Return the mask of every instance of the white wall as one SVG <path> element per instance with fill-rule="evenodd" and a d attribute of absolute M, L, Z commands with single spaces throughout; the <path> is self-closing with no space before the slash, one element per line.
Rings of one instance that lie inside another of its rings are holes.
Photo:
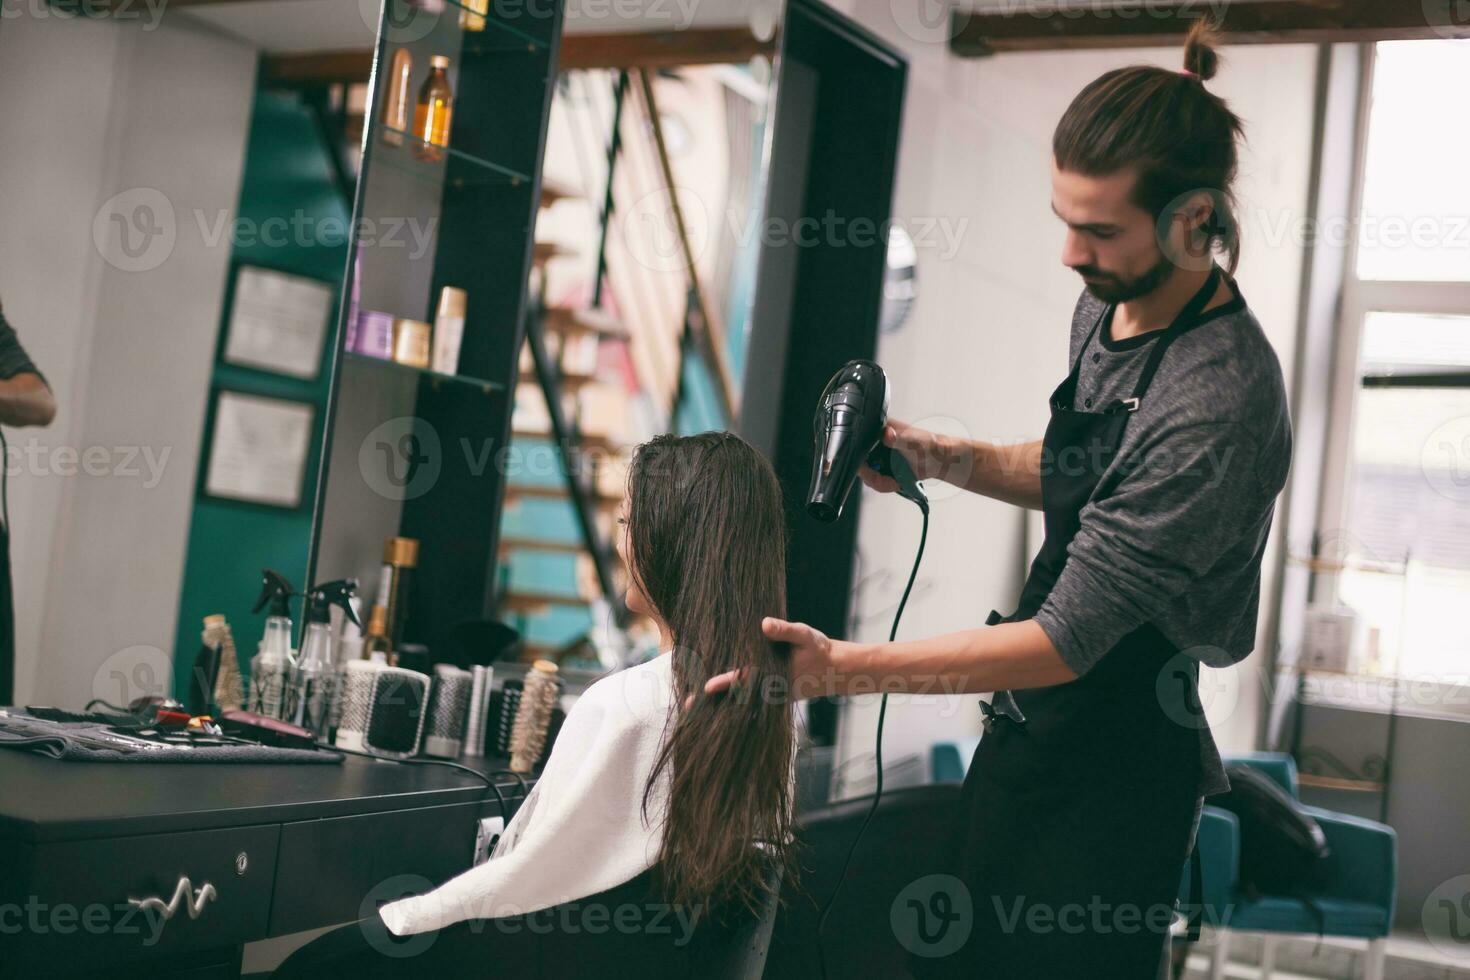
<path fill-rule="evenodd" d="M 908 326 L 880 342 L 879 358 L 894 381 L 891 414 L 995 442 L 1039 438 L 1047 420 L 1045 398 L 1065 373 L 1070 317 L 1081 283 L 1060 261 L 1064 226 L 1050 212 L 1050 139 L 1055 123 L 1080 87 L 1110 68 L 1140 62 L 1179 67 L 1176 48 L 1006 55 L 968 61 L 948 54 L 939 5 L 835 0 L 834 5 L 904 52 L 911 65 L 894 212 L 916 236 L 935 221 L 958 245 L 931 231 L 932 244 L 919 243 L 919 298 Z M 1274 344 L 1290 379 L 1302 249 L 1286 230 L 1303 213 L 1308 187 L 1315 48 L 1303 45 L 1227 47 L 1221 72 L 1210 84 L 1248 123 L 1238 188 L 1245 231 L 1239 285 Z M 932 487 L 931 535 L 918 582 L 901 625 L 900 639 L 981 626 L 989 609 L 1013 610 L 1031 546 L 1022 510 L 941 487 Z M 919 520 L 910 503 L 870 494 L 864 502 L 859 543 L 865 585 L 856 601 L 862 639 L 883 639 L 913 558 Z M 891 698 L 884 734 L 885 761 L 927 751 L 933 740 L 980 733 L 976 697 L 961 697 Z M 1245 664 L 1210 678 L 1222 686 L 1209 710 L 1217 739 L 1224 751 L 1252 748 L 1263 696 L 1260 648 Z M 877 698 L 863 698 L 845 711 L 840 738 L 842 760 L 872 754 Z M 869 767 L 854 764 L 847 789 L 859 793 Z M 1275 587 L 1268 555 L 1266 590 Z"/>
<path fill-rule="evenodd" d="M 0 100 L 0 171 L 6 183 L 0 207 L 0 293 L 7 317 L 57 395 L 58 417 L 48 430 L 10 430 L 12 543 L 17 619 L 17 702 L 79 706 L 117 685 L 107 671 L 166 668 L 167 657 L 111 655 L 136 645 L 171 650 L 207 390 L 230 253 L 229 234 L 209 244 L 193 214 L 197 207 L 210 217 L 237 204 L 257 64 L 254 49 L 178 17 L 117 22 L 66 17 L 36 3 L 0 30 L 0 61 L 6 81 L 20 81 L 30 96 Z M 173 247 L 141 252 L 135 272 L 105 212 L 101 247 L 93 236 L 94 219 L 115 194 L 130 192 L 113 210 L 130 218 L 136 204 L 157 204 L 158 197 L 136 189 L 156 190 L 173 210 L 155 209 L 157 227 L 173 228 Z M 94 475 L 77 467 L 90 450 Z"/>

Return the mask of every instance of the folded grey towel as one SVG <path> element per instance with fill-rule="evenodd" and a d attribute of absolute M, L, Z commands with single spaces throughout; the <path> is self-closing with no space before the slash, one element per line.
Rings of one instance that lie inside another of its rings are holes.
<path fill-rule="evenodd" d="M 343 760 L 342 754 L 329 750 L 290 749 L 251 744 L 216 746 L 203 745 L 186 748 L 178 747 L 126 751 L 104 747 L 90 740 L 93 733 L 104 733 L 108 726 L 89 722 L 53 722 L 26 716 L 9 708 L 9 717 L 0 716 L 0 748 L 27 749 L 65 761 L 140 763 L 280 763 L 337 764 Z"/>

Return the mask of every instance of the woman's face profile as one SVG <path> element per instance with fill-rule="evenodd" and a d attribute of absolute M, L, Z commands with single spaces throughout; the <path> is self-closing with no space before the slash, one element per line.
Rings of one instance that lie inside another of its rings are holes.
<path fill-rule="evenodd" d="M 626 597 L 626 605 L 629 611 L 637 614 L 653 616 L 651 605 L 639 585 L 634 569 L 628 537 L 629 525 L 630 501 L 626 489 L 616 516 L 616 531 L 615 536 L 617 553 L 628 572 L 628 585 Z"/>

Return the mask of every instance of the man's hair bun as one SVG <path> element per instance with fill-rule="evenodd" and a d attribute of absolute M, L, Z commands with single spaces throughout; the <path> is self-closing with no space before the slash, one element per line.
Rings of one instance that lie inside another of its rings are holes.
<path fill-rule="evenodd" d="M 1186 37 L 1184 51 L 1184 69 L 1198 76 L 1202 80 L 1208 80 L 1216 74 L 1219 58 L 1215 49 L 1219 42 L 1218 32 L 1209 21 L 1202 17 L 1194 21 Z"/>

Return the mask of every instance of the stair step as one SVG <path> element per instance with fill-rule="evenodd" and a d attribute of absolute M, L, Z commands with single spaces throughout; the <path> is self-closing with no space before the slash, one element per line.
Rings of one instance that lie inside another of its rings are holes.
<path fill-rule="evenodd" d="M 584 449 L 595 450 L 610 452 L 614 450 L 623 448 L 623 443 L 614 442 L 607 434 L 589 433 L 579 433 L 575 441 L 576 445 Z M 550 431 L 516 428 L 512 432 L 513 438 L 550 441 L 554 438 Z"/>
<path fill-rule="evenodd" d="M 585 606 L 590 604 L 594 599 L 573 594 L 532 591 L 520 591 L 512 590 L 502 594 L 499 599 L 500 609 L 531 614 L 546 612 L 553 606 Z"/>
<path fill-rule="evenodd" d="M 564 499 L 570 496 L 567 485 L 560 483 L 511 483 L 506 486 L 506 496 L 527 497 L 542 499 Z M 587 493 L 601 502 L 617 504 L 622 500 L 622 494 L 596 490 L 586 486 Z"/>
<path fill-rule="evenodd" d="M 600 380 L 596 375 L 562 372 L 559 376 L 559 383 L 565 391 L 575 391 L 588 384 L 596 383 Z M 539 383 L 537 376 L 532 372 L 523 371 L 519 376 L 519 381 L 523 383 Z"/>
<path fill-rule="evenodd" d="M 502 537 L 499 542 L 499 549 L 502 554 L 515 550 L 527 550 L 560 553 L 580 553 L 586 551 L 585 543 L 578 541 L 560 541 L 544 539 L 517 537 Z"/>
<path fill-rule="evenodd" d="M 562 307 L 549 307 L 543 311 L 543 324 L 547 330 L 567 335 L 577 335 L 596 334 L 603 337 L 626 338 L 629 332 L 616 317 L 601 309 L 577 309 Z"/>
<path fill-rule="evenodd" d="M 546 208 L 563 199 L 579 199 L 583 196 L 579 190 L 567 183 L 543 176 L 541 182 L 541 188 L 540 207 Z"/>
<path fill-rule="evenodd" d="M 543 266 L 550 260 L 554 258 L 573 256 L 578 254 L 575 250 L 556 242 L 546 242 L 536 241 L 533 247 L 533 264 L 538 267 Z"/>

